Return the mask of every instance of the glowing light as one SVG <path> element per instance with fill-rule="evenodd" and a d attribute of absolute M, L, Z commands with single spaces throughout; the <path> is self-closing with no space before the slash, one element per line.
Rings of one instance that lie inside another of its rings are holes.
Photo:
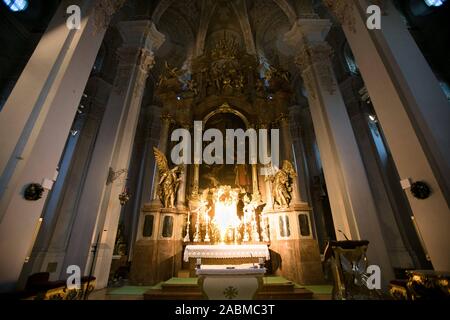
<path fill-rule="evenodd" d="M 27 9 L 28 5 L 28 0 L 3 0 L 4 3 L 8 6 L 11 11 L 16 12 L 23 11 Z"/>
<path fill-rule="evenodd" d="M 213 221 L 219 231 L 220 237 L 220 242 L 225 243 L 228 234 L 235 231 L 241 225 L 241 221 L 238 216 L 237 213 L 238 193 L 232 189 L 228 186 L 222 186 L 217 190 L 215 202 L 215 213 Z"/>
<path fill-rule="evenodd" d="M 447 0 L 424 0 L 427 6 L 432 7 L 438 7 L 443 5 L 446 1 Z"/>

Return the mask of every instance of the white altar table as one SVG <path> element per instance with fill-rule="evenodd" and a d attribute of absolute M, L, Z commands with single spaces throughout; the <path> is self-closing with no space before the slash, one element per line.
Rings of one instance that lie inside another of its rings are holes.
<path fill-rule="evenodd" d="M 210 300 L 250 300 L 255 299 L 256 294 L 263 287 L 263 277 L 267 269 L 263 268 L 253 267 L 253 265 L 246 264 L 244 265 L 227 266 L 221 265 L 213 265 L 203 266 L 197 270 L 198 283 L 205 297 Z"/>
<path fill-rule="evenodd" d="M 199 259 L 222 259 L 245 258 L 263 258 L 266 260 L 270 260 L 270 255 L 269 250 L 267 245 L 263 244 L 242 244 L 240 245 L 190 245 L 186 246 L 184 253 L 184 261 L 187 262 L 192 258 Z"/>

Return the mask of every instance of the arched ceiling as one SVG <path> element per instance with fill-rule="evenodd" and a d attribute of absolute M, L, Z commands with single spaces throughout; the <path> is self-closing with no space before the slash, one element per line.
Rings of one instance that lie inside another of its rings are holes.
<path fill-rule="evenodd" d="M 161 51 L 171 64 L 180 66 L 183 61 L 202 54 L 204 50 L 208 45 L 208 41 L 221 31 L 236 35 L 237 39 L 249 54 L 260 54 L 271 60 L 278 60 L 277 53 L 279 49 L 279 40 L 296 20 L 298 8 L 294 3 L 312 0 L 192 0 L 188 1 L 182 0 L 162 0 L 154 7 L 152 18 L 160 32 L 164 33 L 170 42 Z"/>

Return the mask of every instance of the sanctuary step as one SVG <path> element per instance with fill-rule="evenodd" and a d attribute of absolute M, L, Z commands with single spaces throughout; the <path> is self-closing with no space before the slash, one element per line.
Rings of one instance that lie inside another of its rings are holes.
<path fill-rule="evenodd" d="M 197 283 L 197 278 L 173 278 L 144 293 L 144 300 L 200 300 L 204 298 L 200 289 Z M 264 277 L 264 284 L 262 290 L 257 295 L 257 299 L 262 300 L 296 300 L 313 299 L 313 292 L 288 280 L 281 277 Z"/>
<path fill-rule="evenodd" d="M 178 273 L 178 278 L 189 278 L 190 276 L 190 271 L 188 270 L 180 270 Z"/>

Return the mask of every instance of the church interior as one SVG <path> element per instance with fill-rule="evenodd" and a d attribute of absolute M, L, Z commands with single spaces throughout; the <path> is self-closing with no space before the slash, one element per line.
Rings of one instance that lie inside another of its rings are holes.
<path fill-rule="evenodd" d="M 0 298 L 39 300 L 182 300 L 186 299 L 235 300 L 401 300 L 448 299 L 450 294 L 450 143 L 450 58 L 450 0 L 167 0 L 1 0 L 0 5 L 0 233 Z"/>

